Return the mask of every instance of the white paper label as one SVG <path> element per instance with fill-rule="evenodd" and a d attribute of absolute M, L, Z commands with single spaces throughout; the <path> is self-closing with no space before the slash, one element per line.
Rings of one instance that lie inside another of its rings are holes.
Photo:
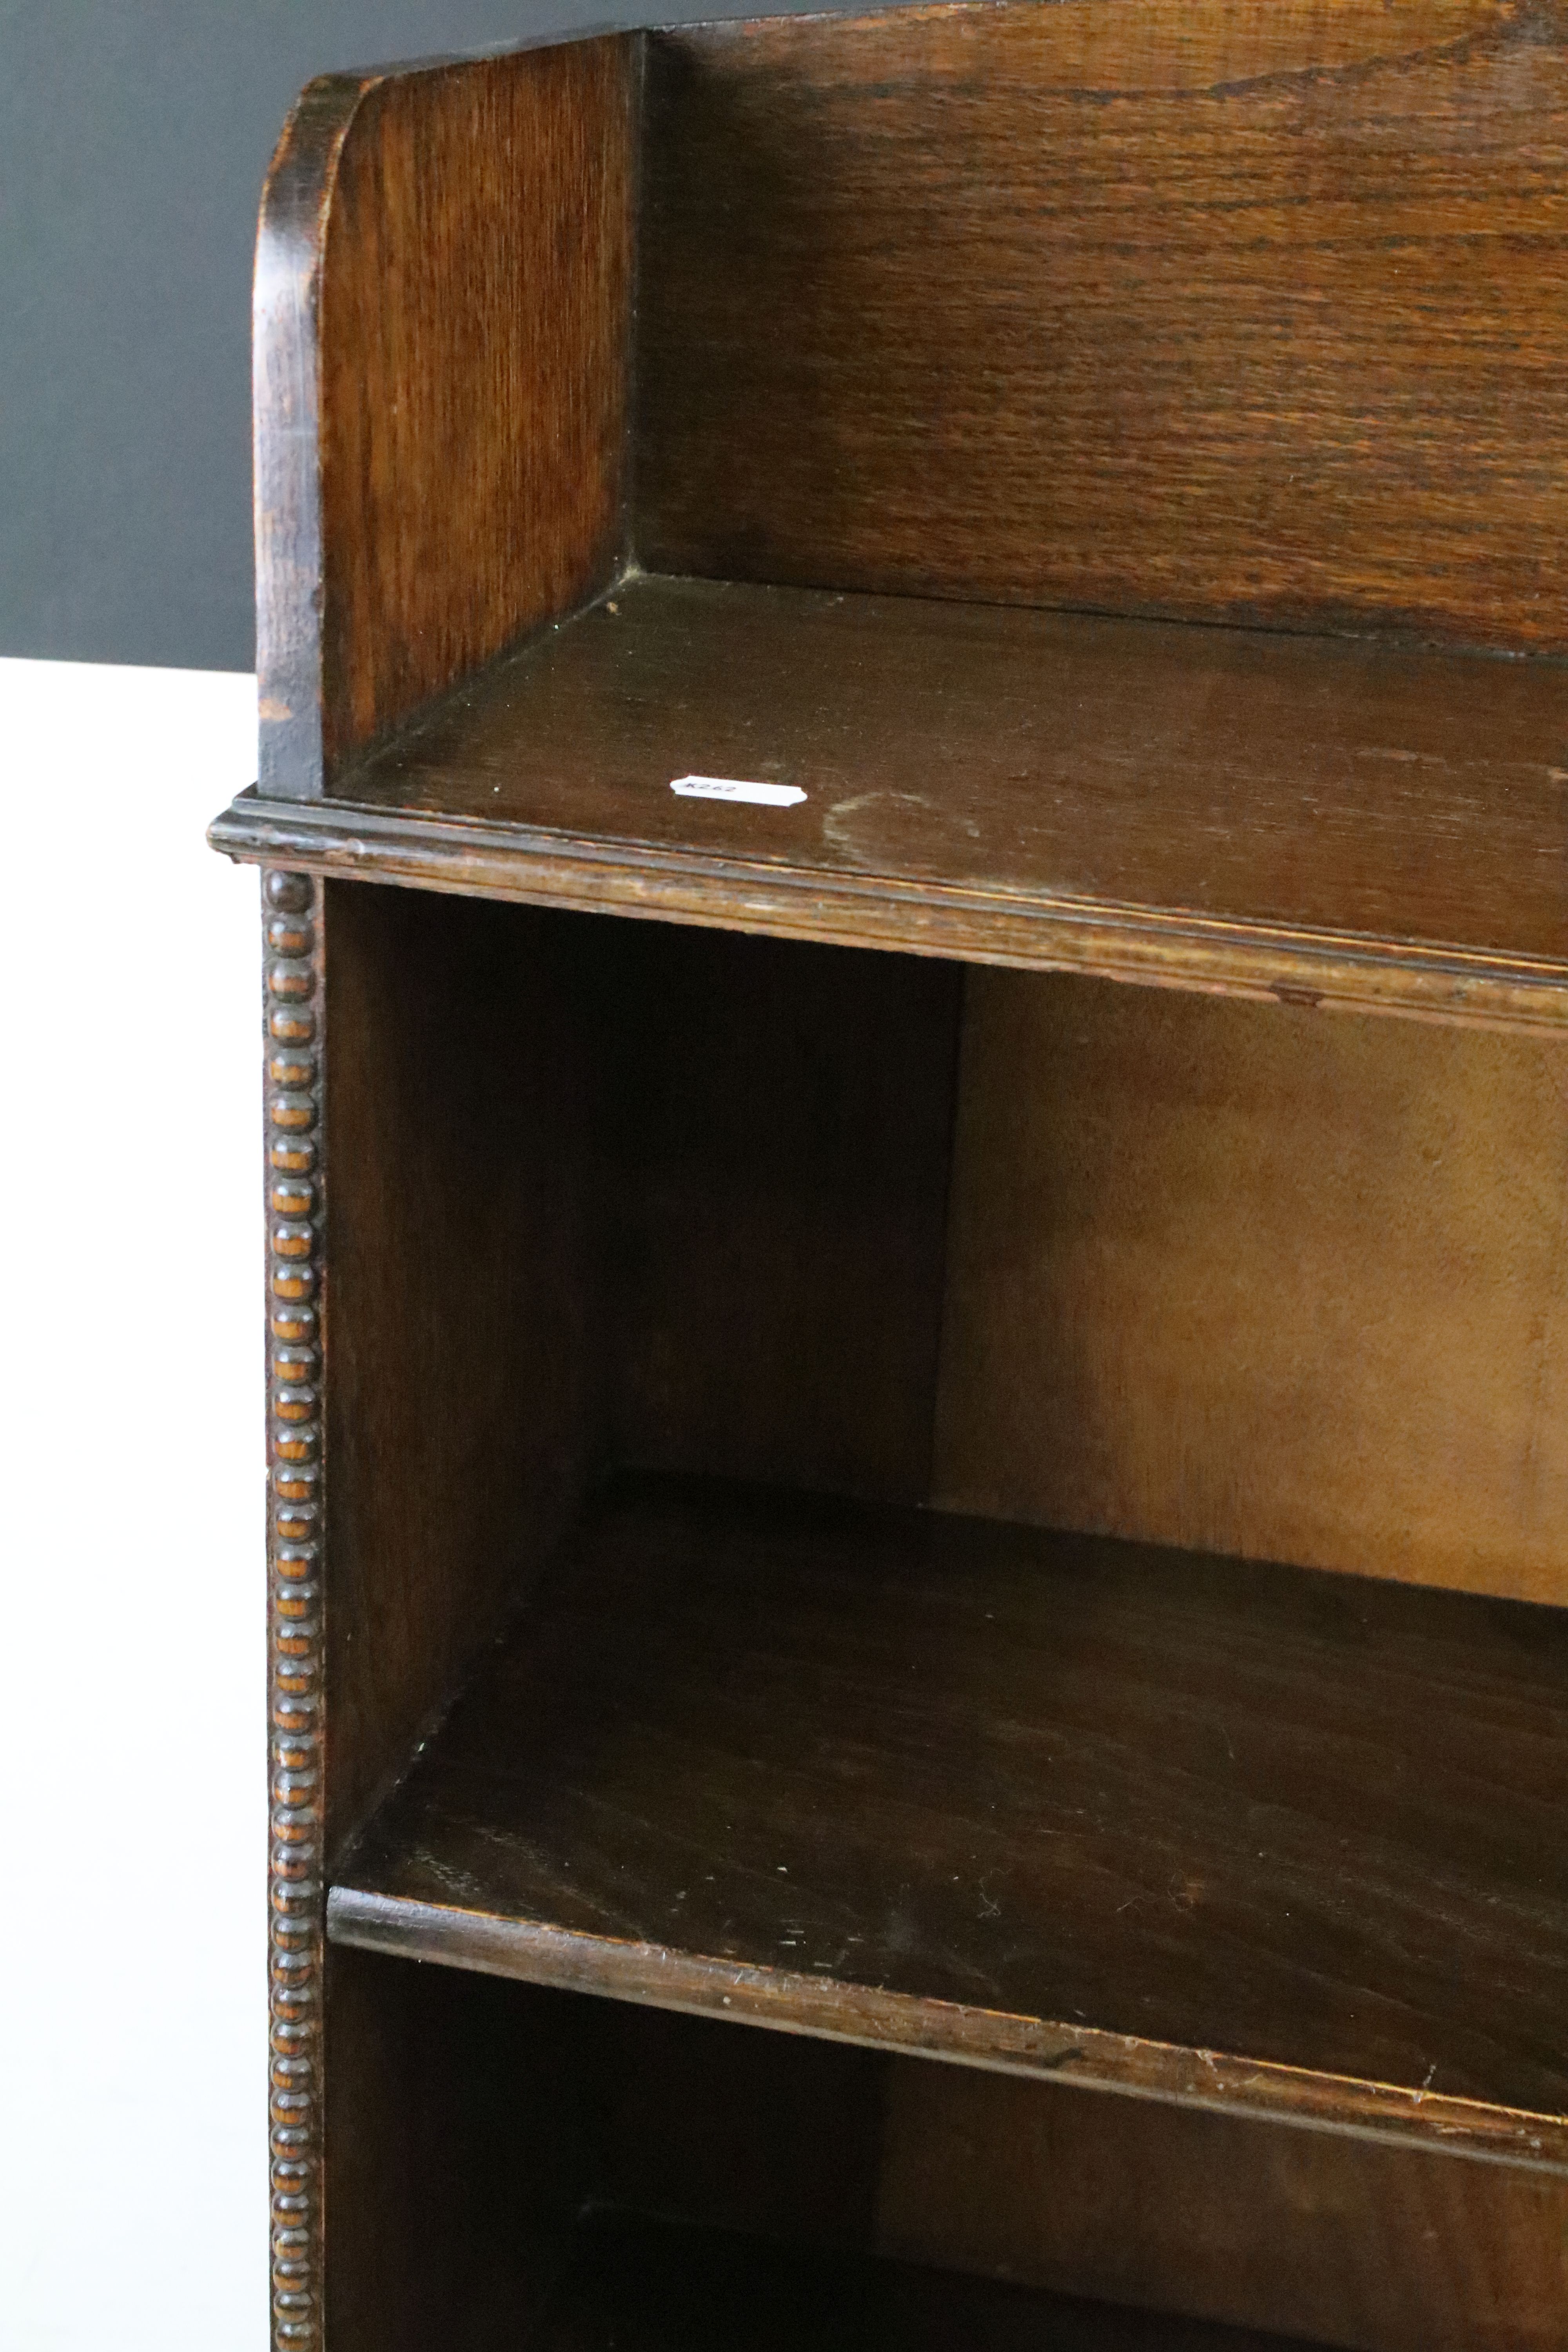
<path fill-rule="evenodd" d="M 804 790 L 796 786 L 689 774 L 671 781 L 670 790 L 679 796 L 699 797 L 772 806 L 789 806 L 804 802 L 807 796 Z"/>

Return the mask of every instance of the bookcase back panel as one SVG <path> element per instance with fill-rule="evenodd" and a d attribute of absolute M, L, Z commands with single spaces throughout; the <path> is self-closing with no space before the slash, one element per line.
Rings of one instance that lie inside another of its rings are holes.
<path fill-rule="evenodd" d="M 1568 1595 L 1568 1059 L 1555 1044 L 978 969 L 969 973 L 959 1087 L 934 1485 L 940 1501 L 1006 1517 L 1557 1602 Z"/>
<path fill-rule="evenodd" d="M 1454 2158 L 1204 2112 L 904 2060 L 889 2065 L 878 2215 L 879 2242 L 884 2252 L 1373 2352 L 1560 2352 L 1568 2275 L 1568 2182 Z"/>
<path fill-rule="evenodd" d="M 610 1308 L 610 1458 L 645 1466 L 918 1501 L 929 1492 L 962 966 L 649 923 L 606 924 L 600 980 L 604 1271 Z"/>
<path fill-rule="evenodd" d="M 1061 5 L 921 10 L 876 20 L 753 23 L 655 37 L 650 47 L 638 333 L 637 551 L 650 569 L 1313 627 L 1397 626 L 1453 642 L 1568 648 L 1563 549 L 1568 541 L 1568 63 L 1561 6 L 1481 0 L 1239 7 L 1227 0 L 1061 0 Z"/>

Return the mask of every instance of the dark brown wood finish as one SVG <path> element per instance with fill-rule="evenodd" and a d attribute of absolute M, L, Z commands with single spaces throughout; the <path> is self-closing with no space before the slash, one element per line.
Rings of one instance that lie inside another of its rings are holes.
<path fill-rule="evenodd" d="M 467 890 L 1131 978 L 1547 1027 L 1568 1013 L 1568 669 L 1246 633 L 651 578 L 637 581 L 487 675 L 343 783 L 353 803 L 286 817 L 256 801 L 239 803 L 212 837 L 238 856 L 269 849 L 313 866 Z M 678 797 L 670 782 L 691 772 L 800 786 L 805 803 L 774 809 Z"/>
<path fill-rule="evenodd" d="M 1119 989 L 1075 978 L 974 971 L 968 976 L 951 1200 L 933 1496 L 958 1511 L 1568 1604 L 1568 1045 L 1363 1018 L 1326 1021 L 1306 1010 Z"/>
<path fill-rule="evenodd" d="M 400 1961 L 336 1945 L 328 1950 L 328 2144 L 336 2147 L 329 2322 L 334 2346 L 407 2352 L 437 2337 L 454 2352 L 487 2352 L 526 2333 L 574 2258 L 574 2221 L 585 2203 L 609 2206 L 696 2229 L 738 2230 L 752 2242 L 759 2292 L 773 2257 L 757 2238 L 902 2260 L 1383 2352 L 1561 2352 L 1565 2178 L 1436 2158 L 1420 2150 L 1128 2100 L 785 2033 L 736 2032 L 721 2022 Z"/>
<path fill-rule="evenodd" d="M 1562 1293 L 1568 820 L 1568 17 L 1560 0 L 1349 0 L 1331 10 L 1064 1 L 612 37 L 327 79 L 304 94 L 268 183 L 255 298 L 261 782 L 213 831 L 268 873 L 274 2340 L 279 2352 L 493 2351 L 502 2342 L 1204 2345 L 1220 2319 L 1372 2352 L 1568 2352 L 1562 1768 L 1568 1617 L 1497 1596 L 1564 1597 Z M 800 785 L 787 809 L 677 799 L 687 771 Z M 1185 2323 L 1058 2310 L 1023 2287 L 1160 2302 Z M 998 2291 L 865 2267 L 872 2250 L 1015 2278 Z M 1094 976 L 1266 1001 L 1265 1010 L 1098 987 Z M 1313 1020 L 1318 1005 L 1450 1024 Z"/>
<path fill-rule="evenodd" d="M 326 1839 L 339 1845 L 405 1761 L 558 1536 L 603 1452 L 665 1452 L 700 1465 L 741 1456 L 769 1474 L 914 1497 L 928 1484 L 960 972 L 943 965 L 882 957 L 868 989 L 858 958 L 646 925 L 602 927 L 560 914 L 331 882 L 318 899 L 313 937 L 333 945 L 326 1003 L 338 1045 L 326 1087 L 326 1129 L 353 1181 L 331 1229 L 331 1369 L 327 1410 Z M 329 1973 L 332 2019 L 326 2200 L 338 2217 L 324 2294 L 347 2346 L 414 2346 L 481 2300 L 449 2248 L 409 2245 L 422 2209 L 407 2169 L 410 2141 L 450 2148 L 441 2243 L 468 2244 L 460 2208 L 483 2189 L 463 2135 L 473 2094 L 438 2099 L 421 2005 L 352 1969 Z M 484 2260 L 525 2307 L 550 2260 L 497 2242 Z"/>
<path fill-rule="evenodd" d="M 327 1128 L 356 1181 L 333 1225 L 331 1274 L 333 1355 L 326 1419 L 330 1464 L 327 1837 L 334 1846 L 355 1829 L 572 1521 L 603 1441 L 603 1339 L 592 1141 L 594 1058 L 582 1009 L 586 939 L 566 918 L 334 884 L 326 904 L 333 947 L 327 1009 L 341 1046 L 327 1074 Z"/>
<path fill-rule="evenodd" d="M 318 886 L 307 876 L 275 869 L 263 876 L 265 1134 L 268 1381 L 269 2045 L 270 2256 L 274 2340 L 280 2352 L 317 2352 L 321 2319 L 322 2003 L 325 1849 L 322 1582 L 323 1182 L 322 1076 L 324 949 Z"/>
<path fill-rule="evenodd" d="M 321 253 L 337 162 L 365 82 L 342 75 L 320 78 L 307 88 L 287 122 L 268 176 L 258 229 L 252 312 L 254 518 L 256 552 L 259 778 L 264 792 L 286 802 L 313 797 L 322 787 L 321 588 L 323 552 L 321 487 L 321 390 L 317 344 Z"/>
<path fill-rule="evenodd" d="M 1285 2338 L 1132 2313 L 901 2264 L 802 2252 L 723 2233 L 659 2226 L 636 2216 L 603 2211 L 586 2219 L 574 2264 L 534 2340 L 538 2352 L 1289 2352 Z"/>
<path fill-rule="evenodd" d="M 923 959 L 878 957 L 663 925 L 586 926 L 585 950 L 595 950 L 604 1279 L 612 1325 L 606 1336 L 607 1459 L 664 1469 L 751 1478 L 908 1502 L 924 1501 L 931 1485 L 962 970 Z"/>
<path fill-rule="evenodd" d="M 468 1671 L 575 1507 L 598 1431 L 585 1057 L 573 1012 L 577 928 L 561 918 L 332 883 L 322 909 L 331 946 L 326 1007 L 338 1045 L 326 1074 L 326 1128 L 353 1177 L 332 1219 L 328 1285 L 331 1342 L 325 1415 L 326 1770 L 316 1817 L 330 1848 L 355 1828 Z M 476 2219 L 523 2173 L 549 2171 L 548 2149 L 531 2139 L 508 2144 L 488 2113 L 463 2013 L 446 2011 L 344 1953 L 329 1967 L 324 2209 L 332 2218 L 321 2289 L 332 2352 L 413 2352 L 437 2336 L 458 2352 L 482 2352 L 502 2311 L 521 2326 L 531 2295 L 551 2284 L 548 2215 L 515 2211 L 510 2234 Z M 491 2025 L 486 2047 L 493 2068 L 510 2042 Z M 279 2347 L 315 2352 L 315 2339 L 279 2334 Z M 566 2208 L 582 2192 L 562 2155 Z"/>
<path fill-rule="evenodd" d="M 317 797 L 349 754 L 530 628 L 580 602 L 614 572 L 621 545 L 631 285 L 636 40 L 621 37 L 312 83 L 284 133 L 262 206 L 254 324 L 262 789 L 285 800 Z"/>
<path fill-rule="evenodd" d="M 1328 9 L 1196 0 L 1178 10 L 1071 0 L 1065 5 L 935 7 L 869 19 L 722 26 L 660 37 L 651 47 L 647 210 L 639 310 L 637 554 L 651 570 L 1320 627 L 1405 628 L 1453 642 L 1568 649 L 1568 65 L 1562 8 L 1511 0 L 1352 0 Z"/>
<path fill-rule="evenodd" d="M 565 1997 L 406 1966 L 334 1948 L 327 1960 L 325 2143 L 328 2154 L 328 2246 L 322 2341 L 337 2352 L 483 2352 L 528 2340 L 527 2333 L 571 2259 L 574 2218 L 597 2186 L 602 2118 L 600 2039 L 582 2005 Z"/>
<path fill-rule="evenodd" d="M 1110 2300 L 1159 2307 L 1374 2352 L 1562 2352 L 1568 2327 L 1568 2178 L 1456 2161 L 1406 2146 L 1274 2126 L 1242 2117 L 1094 2094 L 963 2068 L 891 2061 L 876 2243 L 886 2253 Z"/>
<path fill-rule="evenodd" d="M 902 2260 L 1376 2352 L 1561 2352 L 1568 2298 L 1568 2176 L 1466 2162 L 1408 2145 L 1313 2131 L 889 2053 L 788 2032 L 737 2032 L 725 2023 L 624 2002 L 509 1986 L 511 1998 L 590 2011 L 597 2032 L 572 2034 L 577 2110 L 600 2080 L 614 2083 L 592 2194 L 600 2203 L 673 2221 Z M 329 1958 L 467 1986 L 491 1982 L 461 1970 L 423 1969 L 332 1946 Z M 539 2114 L 524 2079 L 509 2094 L 513 2112 Z"/>
<path fill-rule="evenodd" d="M 508 1985 L 511 1998 L 553 2000 L 592 2019 L 600 2079 L 609 2087 L 590 2200 L 675 2223 L 861 2253 L 875 2250 L 889 2067 L 901 2063 L 882 2053 L 797 2034 L 739 2033 L 721 2021 L 634 2004 Z M 425 1969 L 424 1976 L 451 1976 L 450 1969 Z"/>
<path fill-rule="evenodd" d="M 526 1618 L 334 1878 L 328 1931 L 342 1941 L 765 2023 L 1562 2168 L 1568 2165 L 1568 2079 L 1560 2038 L 1566 1882 L 1560 1857 L 1561 1759 L 1568 1725 L 1568 1622 L 1554 1612 L 894 1511 L 653 1482 L 608 1499 L 568 1548 L 545 1605 Z"/>

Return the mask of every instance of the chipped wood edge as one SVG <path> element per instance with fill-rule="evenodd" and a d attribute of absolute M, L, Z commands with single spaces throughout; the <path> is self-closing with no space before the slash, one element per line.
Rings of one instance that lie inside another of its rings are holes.
<path fill-rule="evenodd" d="M 336 1943 L 723 2020 L 925 2056 L 935 2060 L 1415 2147 L 1537 2171 L 1568 2175 L 1568 2119 L 1430 2092 L 958 2004 L 561 1928 L 546 1924 L 384 1895 L 349 1885 L 333 1885 L 329 1906 L 329 1935 Z"/>

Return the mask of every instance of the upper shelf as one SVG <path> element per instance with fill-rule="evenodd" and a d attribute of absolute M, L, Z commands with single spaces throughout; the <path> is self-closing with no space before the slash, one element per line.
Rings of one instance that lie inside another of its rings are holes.
<path fill-rule="evenodd" d="M 332 870 L 972 958 L 1539 1027 L 1568 1022 L 1568 668 L 1548 662 L 1394 649 L 1372 643 L 964 604 L 639 575 L 489 668 L 348 774 L 334 799 L 307 807 L 246 797 L 214 827 L 217 846 Z M 690 773 L 799 787 L 805 800 L 779 807 L 677 796 L 671 782 Z"/>
<path fill-rule="evenodd" d="M 918 1512 L 629 1480 L 579 1528 L 549 1590 L 486 1665 L 332 1879 L 328 1930 L 337 1940 L 731 2019 L 1568 2169 L 1568 2079 L 1561 2028 L 1568 1895 L 1560 1856 L 1568 1615 L 1538 1608 Z"/>

